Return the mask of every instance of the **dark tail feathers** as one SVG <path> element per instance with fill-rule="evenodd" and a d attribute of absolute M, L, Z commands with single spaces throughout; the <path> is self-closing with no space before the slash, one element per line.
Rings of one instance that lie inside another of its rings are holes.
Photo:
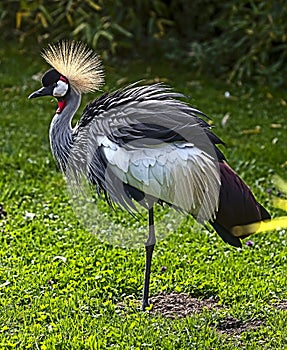
<path fill-rule="evenodd" d="M 231 168 L 225 162 L 219 163 L 221 175 L 221 183 L 219 209 L 215 221 L 210 223 L 215 230 L 224 241 L 235 247 L 242 247 L 240 238 L 244 238 L 255 232 L 245 232 L 239 237 L 235 237 L 232 233 L 232 228 L 235 226 L 242 226 L 270 219 L 270 215 L 264 207 L 257 202 L 249 188 Z"/>

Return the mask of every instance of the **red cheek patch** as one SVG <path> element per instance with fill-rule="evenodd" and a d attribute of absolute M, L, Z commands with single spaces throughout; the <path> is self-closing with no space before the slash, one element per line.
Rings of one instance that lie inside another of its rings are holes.
<path fill-rule="evenodd" d="M 58 103 L 58 108 L 56 112 L 57 114 L 61 113 L 66 105 L 66 101 L 64 100 L 59 100 Z"/>

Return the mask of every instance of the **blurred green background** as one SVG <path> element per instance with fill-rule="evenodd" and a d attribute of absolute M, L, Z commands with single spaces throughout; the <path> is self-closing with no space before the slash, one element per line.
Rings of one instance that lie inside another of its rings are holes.
<path fill-rule="evenodd" d="M 160 54 L 174 62 L 185 64 L 201 73 L 207 74 L 240 84 L 251 80 L 261 84 L 281 85 L 285 83 L 287 43 L 287 8 L 285 0 L 272 1 L 268 0 L 229 0 L 224 2 L 213 0 L 196 0 L 192 1 L 180 0 L 53 0 L 5 0 L 0 2 L 0 26 L 2 38 L 6 40 L 17 37 L 23 45 L 51 42 L 63 38 L 73 38 L 83 40 L 100 52 L 103 57 L 138 56 L 142 54 L 151 56 Z"/>

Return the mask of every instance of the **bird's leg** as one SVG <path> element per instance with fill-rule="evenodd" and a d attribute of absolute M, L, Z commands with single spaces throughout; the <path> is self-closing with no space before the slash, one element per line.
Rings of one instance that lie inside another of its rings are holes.
<path fill-rule="evenodd" d="M 149 298 L 149 288 L 150 278 L 151 266 L 152 256 L 154 248 L 156 241 L 154 227 L 154 223 L 153 208 L 152 206 L 149 210 L 149 233 L 148 238 L 145 244 L 146 254 L 145 276 L 144 284 L 143 297 L 142 310 L 145 310 L 149 305 L 148 296 Z"/>

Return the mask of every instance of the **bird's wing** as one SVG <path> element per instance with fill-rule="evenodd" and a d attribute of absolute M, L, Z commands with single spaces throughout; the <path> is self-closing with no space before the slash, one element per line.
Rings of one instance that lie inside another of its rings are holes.
<path fill-rule="evenodd" d="M 79 123 L 80 128 L 93 124 L 93 130 L 99 135 L 105 135 L 113 142 L 127 148 L 141 148 L 144 146 L 153 146 L 163 142 L 168 143 L 183 141 L 191 143 L 208 153 L 221 160 L 225 159 L 223 155 L 216 145 L 224 143 L 211 131 L 210 125 L 200 117 L 208 117 L 196 109 L 179 100 L 183 95 L 173 92 L 162 84 L 154 84 L 147 86 L 132 86 L 115 92 L 111 94 L 105 94 L 87 106 Z"/>
<path fill-rule="evenodd" d="M 225 158 L 215 145 L 222 142 L 211 131 L 207 122 L 200 118 L 203 114 L 178 99 L 181 95 L 172 92 L 161 84 L 156 84 L 148 86 L 133 86 L 108 95 L 104 95 L 87 106 L 78 125 L 74 145 L 87 161 L 85 167 L 88 178 L 101 189 L 114 201 L 126 208 L 132 208 L 132 198 L 143 198 L 142 202 L 146 200 L 147 196 L 164 201 L 192 214 L 202 221 L 213 218 L 218 207 L 218 202 L 220 182 L 217 160 Z"/>
<path fill-rule="evenodd" d="M 208 154 L 188 143 L 184 143 L 163 144 L 155 148 L 136 149 L 128 150 L 115 144 L 106 137 L 99 137 L 98 142 L 105 157 L 107 166 L 106 170 L 108 174 L 112 173 L 124 184 L 131 186 L 146 195 L 170 204 L 186 212 L 193 214 L 199 222 L 202 222 L 214 219 L 219 205 L 220 178 L 218 165 Z M 125 191 L 123 185 L 117 189 L 119 194 Z"/>

